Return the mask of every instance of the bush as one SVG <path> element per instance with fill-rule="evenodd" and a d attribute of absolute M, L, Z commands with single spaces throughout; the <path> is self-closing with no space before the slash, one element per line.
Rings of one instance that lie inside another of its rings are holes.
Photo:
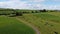
<path fill-rule="evenodd" d="M 55 34 L 58 34 L 58 32 L 54 31 Z"/>
<path fill-rule="evenodd" d="M 34 11 L 31 12 L 34 13 Z"/>
<path fill-rule="evenodd" d="M 42 12 L 47 12 L 47 10 L 45 9 L 41 10 L 38 11 Z"/>
<path fill-rule="evenodd" d="M 46 9 L 43 9 L 42 13 L 43 12 L 47 12 Z"/>
<path fill-rule="evenodd" d="M 22 12 L 16 12 L 16 16 L 22 16 Z"/>

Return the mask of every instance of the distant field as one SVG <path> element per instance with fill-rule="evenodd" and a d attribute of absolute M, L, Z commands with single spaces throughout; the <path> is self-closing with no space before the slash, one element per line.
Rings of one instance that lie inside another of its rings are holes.
<path fill-rule="evenodd" d="M 0 34 L 35 34 L 35 31 L 30 27 L 24 24 L 16 19 L 12 17 L 2 16 L 0 16 Z"/>
<path fill-rule="evenodd" d="M 38 26 L 39 31 L 40 29 L 41 34 L 60 34 L 60 12 L 45 12 L 47 13 L 43 12 L 45 13 L 37 13 L 29 14 L 25 14 L 21 17 L 17 17 L 20 18 L 22 20 L 23 20 L 36 26 L 37 28 Z"/>

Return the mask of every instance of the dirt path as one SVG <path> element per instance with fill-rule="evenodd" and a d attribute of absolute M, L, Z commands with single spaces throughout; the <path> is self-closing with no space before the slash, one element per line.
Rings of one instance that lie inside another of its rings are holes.
<path fill-rule="evenodd" d="M 32 25 L 29 23 L 20 19 L 17 17 L 15 18 L 18 20 L 31 27 L 35 30 L 36 34 L 40 34 L 40 32 L 37 27 L 36 27 L 33 25 Z"/>

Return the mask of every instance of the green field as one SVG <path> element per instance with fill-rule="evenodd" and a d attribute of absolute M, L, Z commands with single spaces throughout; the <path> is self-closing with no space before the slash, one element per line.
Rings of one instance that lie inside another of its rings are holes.
<path fill-rule="evenodd" d="M 32 25 L 36 25 L 35 26 L 39 28 L 37 29 L 39 29 L 41 34 L 60 34 L 60 12 L 40 12 L 42 13 L 37 13 L 29 14 L 25 14 L 21 17 L 17 17 L 20 18 L 22 20 L 32 24 Z"/>
<path fill-rule="evenodd" d="M 14 17 L 1 16 L 0 17 L 0 34 L 35 34 L 35 31 L 30 27 L 19 21 Z"/>
<path fill-rule="evenodd" d="M 28 11 L 23 10 L 25 11 L 21 10 L 21 12 L 25 12 L 24 11 L 27 13 L 22 13 L 22 16 L 15 16 L 13 15 L 15 14 L 11 14 L 14 12 L 8 12 L 10 11 L 6 12 L 4 11 L 2 12 L 1 10 L 0 14 L 3 14 L 1 15 L 0 16 L 0 34 L 36 34 L 36 30 L 34 28 L 38 27 L 37 28 L 38 31 L 39 29 L 40 34 L 60 34 L 60 12 L 35 12 L 35 9 L 33 12 L 28 10 Z M 26 24 L 30 24 L 36 26 L 33 28 L 31 27 Z M 15 17 L 8 17 L 11 15 Z M 19 13 L 20 11 L 15 10 Z M 9 15 L 5 15 L 5 13 L 7 14 Z M 28 22 L 25 24 L 23 23 Z M 21 20 L 18 20 L 19 18 Z M 18 19 L 16 19 L 17 17 Z"/>

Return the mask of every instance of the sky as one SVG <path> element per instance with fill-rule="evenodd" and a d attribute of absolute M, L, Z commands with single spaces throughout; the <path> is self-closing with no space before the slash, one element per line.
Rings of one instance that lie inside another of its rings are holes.
<path fill-rule="evenodd" d="M 0 8 L 7 8 L 20 9 L 49 9 L 52 10 L 50 9 L 54 10 L 55 9 L 60 10 L 60 0 L 0 0 Z"/>

